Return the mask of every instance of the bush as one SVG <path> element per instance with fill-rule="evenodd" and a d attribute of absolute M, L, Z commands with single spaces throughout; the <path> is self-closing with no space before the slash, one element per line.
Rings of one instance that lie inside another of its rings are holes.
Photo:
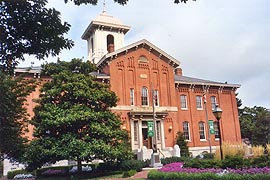
<path fill-rule="evenodd" d="M 132 170 L 141 171 L 143 167 L 143 161 L 137 160 L 125 160 L 127 161 L 123 161 L 120 166 L 121 168 L 121 170 L 127 171 Z"/>
<path fill-rule="evenodd" d="M 38 177 L 43 176 L 41 177 L 57 176 L 63 176 L 68 175 L 68 172 L 71 167 L 72 166 L 54 166 L 56 167 L 51 167 L 41 168 L 36 170 L 36 176 Z"/>
<path fill-rule="evenodd" d="M 188 161 L 187 160 L 184 164 L 184 167 L 201 168 L 220 168 L 222 164 L 220 160 L 208 159 L 201 159 L 195 158 Z"/>
<path fill-rule="evenodd" d="M 171 157 L 163 158 L 161 159 L 161 163 L 164 165 L 169 164 L 175 162 L 184 162 L 190 160 L 190 158 L 184 157 L 177 157 L 173 156 Z"/>
<path fill-rule="evenodd" d="M 125 171 L 123 174 L 123 178 L 125 178 L 133 176 L 138 172 L 135 170 L 128 170 L 130 171 Z"/>
<path fill-rule="evenodd" d="M 120 164 L 117 162 L 106 162 L 102 163 L 99 163 L 96 169 L 97 172 L 105 172 L 112 171 L 116 171 L 120 169 Z"/>
<path fill-rule="evenodd" d="M 7 174 L 7 179 L 12 179 L 17 175 L 21 174 L 21 175 L 25 174 L 23 175 L 28 175 L 32 173 L 25 171 L 27 170 L 15 170 L 13 171 L 9 171 Z"/>
<path fill-rule="evenodd" d="M 185 173 L 174 173 L 162 172 L 154 170 L 153 170 L 148 173 L 148 177 L 147 178 L 151 180 L 175 180 L 179 179 L 188 180 L 248 180 L 246 179 L 255 180 L 269 180 L 270 178 L 270 174 L 257 174 L 253 175 L 245 174 L 247 175 L 231 174 L 225 174 L 221 175 L 212 173 L 195 173 L 191 174 Z"/>
<path fill-rule="evenodd" d="M 239 155 L 235 155 L 237 156 L 226 156 L 224 160 L 222 162 L 222 168 L 233 168 L 231 169 L 243 168 L 245 166 L 243 157 Z"/>

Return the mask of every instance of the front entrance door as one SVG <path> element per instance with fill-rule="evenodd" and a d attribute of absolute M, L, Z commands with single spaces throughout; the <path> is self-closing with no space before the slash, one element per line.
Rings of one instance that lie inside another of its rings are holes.
<path fill-rule="evenodd" d="M 145 146 L 149 149 L 152 149 L 152 137 L 148 137 L 148 134 L 147 121 L 143 121 L 142 124 L 142 130 L 143 142 L 143 146 Z"/>

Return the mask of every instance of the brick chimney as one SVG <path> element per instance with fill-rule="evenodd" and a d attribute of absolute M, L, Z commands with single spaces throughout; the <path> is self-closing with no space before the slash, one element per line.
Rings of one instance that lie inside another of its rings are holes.
<path fill-rule="evenodd" d="M 182 70 L 179 66 L 178 68 L 175 68 L 175 75 L 182 76 Z"/>

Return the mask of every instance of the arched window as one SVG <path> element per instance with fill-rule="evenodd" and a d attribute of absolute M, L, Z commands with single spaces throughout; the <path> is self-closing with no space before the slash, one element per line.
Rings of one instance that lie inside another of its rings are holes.
<path fill-rule="evenodd" d="M 108 35 L 107 36 L 107 49 L 108 53 L 110 53 L 114 51 L 114 36 L 110 34 Z"/>
<path fill-rule="evenodd" d="M 196 106 L 198 110 L 199 108 L 199 110 L 203 109 L 202 100 L 202 96 L 196 96 Z"/>
<path fill-rule="evenodd" d="M 142 105 L 148 105 L 148 89 L 146 87 L 142 87 L 141 98 Z"/>
<path fill-rule="evenodd" d="M 199 132 L 200 140 L 206 140 L 205 131 L 205 123 L 201 121 L 199 123 Z"/>

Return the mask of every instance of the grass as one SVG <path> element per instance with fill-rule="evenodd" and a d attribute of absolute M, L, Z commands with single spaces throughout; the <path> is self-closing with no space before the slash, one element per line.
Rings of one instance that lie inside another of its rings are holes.
<path fill-rule="evenodd" d="M 123 177 L 123 173 L 118 173 L 120 174 L 117 174 L 105 176 L 95 178 L 79 177 L 73 176 L 75 177 L 51 177 L 43 178 L 45 177 L 36 178 L 36 180 L 72 180 L 70 179 L 75 180 L 102 180 L 114 178 L 122 178 L 122 175 Z M 146 180 L 145 179 L 141 178 L 123 178 L 124 179 L 142 180 Z"/>

